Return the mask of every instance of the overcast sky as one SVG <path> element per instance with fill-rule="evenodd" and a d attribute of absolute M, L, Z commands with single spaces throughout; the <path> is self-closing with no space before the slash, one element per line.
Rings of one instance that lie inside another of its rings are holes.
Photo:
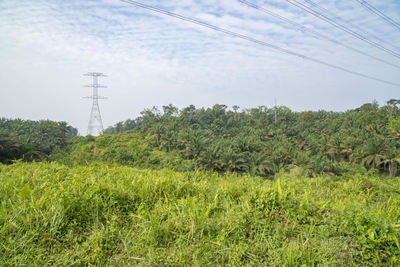
<path fill-rule="evenodd" d="M 109 88 L 100 89 L 100 95 L 107 96 L 108 100 L 100 100 L 100 108 L 105 128 L 119 121 L 139 116 L 142 109 L 171 104 L 180 108 L 193 104 L 197 107 L 209 107 L 216 103 L 247 108 L 263 105 L 273 106 L 275 97 L 280 105 L 284 105 L 294 110 L 346 110 L 376 99 L 381 105 L 391 98 L 400 98 L 399 87 L 372 81 L 302 59 L 280 53 L 264 46 L 238 39 L 173 18 L 155 13 L 115 0 L 0 0 L 0 117 L 65 121 L 78 128 L 81 134 L 86 134 L 91 105 L 90 100 L 81 98 L 91 94 L 90 88 L 82 86 L 91 83 L 90 77 L 81 75 L 89 71 L 102 72 L 109 76 L 99 81 Z M 199 20 L 346 68 L 400 84 L 400 69 L 369 58 L 303 31 L 240 3 L 236 0 L 140 0 L 144 3 Z M 368 37 L 377 42 L 376 36 L 386 42 L 381 45 L 400 53 L 400 30 L 386 22 L 360 5 L 356 0 L 313 0 L 354 25 L 357 32 L 368 30 Z M 332 37 L 346 44 L 394 64 L 400 65 L 400 59 L 360 41 L 282 0 L 248 0 L 261 6 Z M 369 0 L 368 2 L 400 23 L 400 0 Z"/>

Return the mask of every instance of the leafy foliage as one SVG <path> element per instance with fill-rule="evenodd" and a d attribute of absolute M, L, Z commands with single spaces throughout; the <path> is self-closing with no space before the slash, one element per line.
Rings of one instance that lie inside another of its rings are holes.
<path fill-rule="evenodd" d="M 179 110 L 171 105 L 163 107 L 163 113 L 156 108 L 145 110 L 139 118 L 120 123 L 105 130 L 105 134 L 113 134 L 127 132 L 135 132 L 146 137 L 152 147 L 163 151 L 178 153 L 182 158 L 194 161 L 195 169 L 206 169 L 224 172 L 247 172 L 253 174 L 267 176 L 294 166 L 300 166 L 308 171 L 309 175 L 318 174 L 340 174 L 345 166 L 359 164 L 368 169 L 375 168 L 393 177 L 398 174 L 397 167 L 400 154 L 400 111 L 398 105 L 400 101 L 392 99 L 382 108 L 375 102 L 365 104 L 358 108 L 344 112 L 309 111 L 303 112 L 293 112 L 286 107 L 267 108 L 263 106 L 240 111 L 236 105 L 231 112 L 225 105 L 215 105 L 211 108 L 196 109 L 193 105 Z"/>
<path fill-rule="evenodd" d="M 90 164 L 96 162 L 103 162 L 111 165 L 116 164 L 134 167 L 159 169 L 160 168 L 176 169 L 182 171 L 193 169 L 191 160 L 184 160 L 178 153 L 161 151 L 150 145 L 149 139 L 135 133 L 130 134 L 123 134 L 111 136 L 109 135 L 104 135 L 97 137 L 90 136 L 84 137 L 75 137 L 65 149 L 56 149 L 52 154 L 50 159 L 68 165 L 81 165 Z"/>
<path fill-rule="evenodd" d="M 303 168 L 293 168 L 290 173 L 280 171 L 274 181 L 248 176 L 239 176 L 235 174 L 220 175 L 206 172 L 176 172 L 168 170 L 142 170 L 100 163 L 84 166 L 69 167 L 56 163 L 18 163 L 0 166 L 0 266 L 56 266 L 60 265 L 139 266 L 217 266 L 221 265 L 242 266 L 384 266 L 396 266 L 400 264 L 399 225 L 400 179 L 383 179 L 373 171 L 328 177 L 324 176 L 312 178 L 305 177 Z"/>
<path fill-rule="evenodd" d="M 2 118 L 0 121 L 0 162 L 9 163 L 13 160 L 22 158 L 26 160 L 38 160 L 46 158 L 55 148 L 61 148 L 65 146 L 67 142 L 67 137 L 77 136 L 77 130 L 63 122 L 55 122 L 46 120 L 38 121 L 26 121 L 19 119 L 6 119 Z"/>
<path fill-rule="evenodd" d="M 225 105 L 216 105 L 208 109 L 200 109 L 190 106 L 180 110 L 171 105 L 163 107 L 163 113 L 154 108 L 143 112 L 139 118 L 122 122 L 106 130 L 104 135 L 80 137 L 74 128 L 64 123 L 45 121 L 0 120 L 0 162 L 14 163 L 0 166 L 0 266 L 24 265 L 175 266 L 317 266 L 398 266 L 400 262 L 400 230 L 399 226 L 400 182 L 398 175 L 400 160 L 400 100 L 391 100 L 381 108 L 374 102 L 346 112 L 294 112 L 284 106 L 271 109 L 263 107 L 240 111 L 236 105 L 231 112 Z M 30 163 L 14 160 L 19 158 L 26 160 L 47 159 L 54 162 Z"/>

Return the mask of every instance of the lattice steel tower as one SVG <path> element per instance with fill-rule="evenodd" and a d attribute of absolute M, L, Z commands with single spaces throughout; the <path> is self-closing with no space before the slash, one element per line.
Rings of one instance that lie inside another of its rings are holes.
<path fill-rule="evenodd" d="M 91 96 L 83 97 L 85 98 L 92 99 L 93 101 L 88 127 L 87 134 L 95 136 L 100 134 L 103 130 L 103 126 L 99 107 L 98 100 L 99 99 L 108 99 L 105 97 L 99 96 L 98 93 L 98 88 L 106 88 L 106 86 L 100 85 L 98 83 L 98 77 L 108 77 L 102 73 L 93 72 L 89 72 L 89 73 L 83 75 L 85 76 L 89 76 L 93 77 L 93 84 L 91 85 L 86 85 L 86 87 L 92 87 L 93 89 L 93 95 Z"/>

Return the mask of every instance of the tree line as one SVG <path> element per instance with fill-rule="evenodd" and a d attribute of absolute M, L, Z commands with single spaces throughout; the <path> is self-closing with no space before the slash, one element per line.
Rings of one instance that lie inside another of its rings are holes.
<path fill-rule="evenodd" d="M 108 128 L 98 137 L 79 137 L 75 129 L 65 123 L 45 121 L 36 122 L 0 119 L 0 147 L 7 147 L 1 151 L 2 163 L 16 158 L 57 160 L 67 164 L 85 164 L 96 161 L 146 168 L 170 168 L 178 170 L 210 170 L 220 172 L 236 172 L 262 176 L 271 176 L 278 172 L 297 166 L 310 176 L 318 174 L 339 175 L 350 170 L 362 170 L 375 169 L 392 177 L 397 175 L 400 162 L 400 100 L 392 99 L 380 107 L 377 102 L 367 103 L 357 108 L 343 112 L 315 111 L 295 112 L 284 106 L 268 108 L 264 106 L 242 110 L 236 105 L 230 109 L 225 105 L 217 104 L 209 108 L 197 108 L 193 105 L 180 109 L 172 105 L 163 106 L 161 111 L 155 107 L 142 111 L 139 117 L 120 122 Z"/>
<path fill-rule="evenodd" d="M 367 103 L 358 108 L 344 112 L 313 111 L 295 112 L 284 106 L 269 108 L 262 106 L 256 108 L 240 110 L 236 105 L 230 111 L 227 106 L 217 104 L 210 108 L 197 108 L 192 105 L 180 110 L 172 105 L 163 106 L 161 111 L 155 108 L 144 110 L 138 118 L 121 122 L 105 130 L 103 134 L 117 134 L 133 132 L 139 133 L 149 138 L 150 144 L 161 151 L 179 153 L 184 159 L 193 161 L 195 169 L 207 169 L 224 172 L 245 172 L 257 175 L 270 175 L 293 166 L 300 166 L 311 174 L 339 174 L 349 168 L 355 166 L 378 170 L 387 173 L 392 177 L 397 175 L 400 161 L 400 100 L 392 99 L 380 107 L 377 102 Z"/>
<path fill-rule="evenodd" d="M 65 122 L 57 122 L 46 120 L 36 121 L 17 119 L 12 119 L 0 118 L 0 163 L 10 163 L 14 160 L 19 159 L 23 159 L 29 161 L 47 159 L 51 152 L 56 148 L 61 148 L 67 145 L 67 138 L 76 136 L 78 132 L 77 129 L 70 126 Z"/>

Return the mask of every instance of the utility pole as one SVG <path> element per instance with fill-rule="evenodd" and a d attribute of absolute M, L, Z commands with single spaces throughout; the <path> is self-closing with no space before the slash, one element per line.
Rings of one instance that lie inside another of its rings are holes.
<path fill-rule="evenodd" d="M 89 87 L 93 88 L 93 94 L 94 95 L 85 97 L 83 98 L 91 99 L 93 100 L 91 112 L 89 121 L 88 126 L 87 134 L 95 136 L 100 134 L 103 130 L 103 125 L 100 112 L 98 101 L 98 99 L 108 99 L 105 97 L 99 96 L 98 93 L 98 88 L 107 88 L 106 86 L 100 85 L 98 83 L 98 77 L 108 77 L 103 74 L 103 73 L 94 72 L 90 72 L 86 74 L 83 75 L 85 76 L 89 76 L 93 77 L 93 82 L 91 85 L 87 85 L 84 87 Z"/>
<path fill-rule="evenodd" d="M 277 99 L 275 98 L 274 100 L 275 104 L 274 108 L 275 118 L 275 124 L 277 124 Z"/>

